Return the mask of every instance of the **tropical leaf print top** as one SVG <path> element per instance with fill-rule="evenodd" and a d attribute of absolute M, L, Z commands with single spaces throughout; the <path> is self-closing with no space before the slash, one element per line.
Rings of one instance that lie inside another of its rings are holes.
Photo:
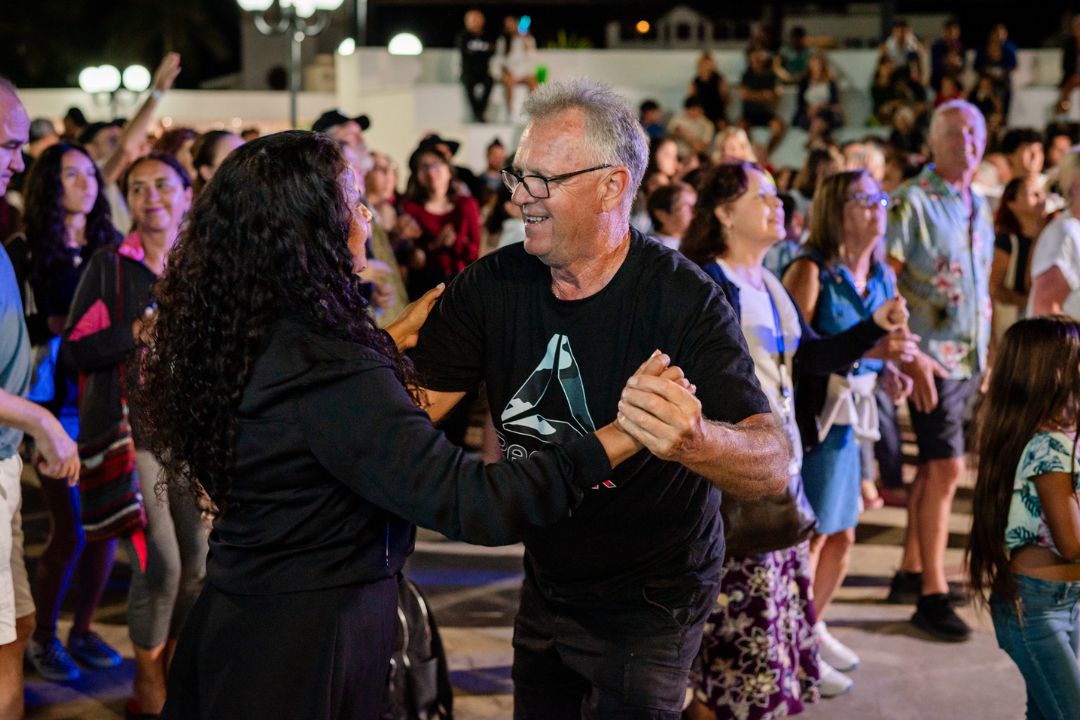
<path fill-rule="evenodd" d="M 1074 454 L 1074 440 L 1062 432 L 1039 432 L 1033 436 L 1024 449 L 1016 473 L 1006 532 L 1006 545 L 1011 550 L 1028 545 L 1035 545 L 1047 548 L 1057 553 L 1033 479 L 1044 474 L 1060 472 L 1073 474 L 1075 491 L 1080 492 L 1080 467 Z"/>

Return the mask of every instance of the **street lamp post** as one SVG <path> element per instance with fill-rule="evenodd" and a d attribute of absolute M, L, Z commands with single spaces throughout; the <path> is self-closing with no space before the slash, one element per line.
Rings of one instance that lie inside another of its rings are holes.
<path fill-rule="evenodd" d="M 341 6 L 343 0 L 236 0 L 242 11 L 253 13 L 254 24 L 260 33 L 267 36 L 288 34 L 290 39 L 289 69 L 290 123 L 294 129 L 298 124 L 297 102 L 300 85 L 300 75 L 302 60 L 301 51 L 303 39 L 320 34 L 330 22 L 330 14 Z M 276 20 L 271 19 L 272 14 L 277 16 Z M 273 7 L 276 11 L 271 13 Z"/>
<path fill-rule="evenodd" d="M 115 66 L 109 65 L 84 68 L 79 74 L 78 81 L 81 89 L 95 98 L 107 96 L 110 109 L 113 119 L 118 115 L 119 92 L 122 87 L 132 93 L 138 94 L 144 91 L 150 86 L 151 76 L 148 69 L 140 65 L 133 65 L 128 67 L 121 73 Z"/>

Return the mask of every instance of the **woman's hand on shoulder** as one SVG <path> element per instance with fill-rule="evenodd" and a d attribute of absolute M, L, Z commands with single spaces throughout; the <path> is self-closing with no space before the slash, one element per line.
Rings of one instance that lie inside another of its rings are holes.
<path fill-rule="evenodd" d="M 399 351 L 411 349 L 417 344 L 420 329 L 426 321 L 437 300 L 445 290 L 445 284 L 442 283 L 425 293 L 421 298 L 409 304 L 398 319 L 385 329 L 393 339 Z"/>

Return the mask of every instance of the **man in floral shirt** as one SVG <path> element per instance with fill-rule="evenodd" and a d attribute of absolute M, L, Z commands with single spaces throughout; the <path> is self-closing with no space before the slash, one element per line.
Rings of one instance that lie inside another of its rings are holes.
<path fill-rule="evenodd" d="M 973 105 L 959 100 L 943 104 L 934 112 L 928 140 L 934 163 L 896 190 L 888 217 L 887 244 L 889 259 L 897 274 L 898 288 L 910 307 L 910 330 L 921 338 L 921 355 L 902 368 L 915 382 L 910 404 L 912 422 L 918 441 L 920 467 L 909 498 L 907 535 L 901 568 L 894 579 L 890 600 L 899 601 L 918 592 L 918 605 L 911 622 L 941 640 L 966 640 L 970 629 L 952 608 L 944 570 L 944 559 L 952 501 L 964 467 L 963 413 L 971 394 L 978 391 L 979 378 L 986 367 L 991 325 L 991 306 L 988 281 L 995 246 L 991 211 L 985 199 L 971 191 L 971 181 L 983 155 L 986 139 L 985 119 Z"/>

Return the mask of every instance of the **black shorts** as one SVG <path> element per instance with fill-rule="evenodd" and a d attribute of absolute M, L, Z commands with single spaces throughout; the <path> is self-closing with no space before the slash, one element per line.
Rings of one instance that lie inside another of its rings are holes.
<path fill-rule="evenodd" d="M 909 407 L 912 424 L 917 440 L 920 464 L 933 460 L 943 460 L 961 457 L 965 454 L 965 442 L 964 423 L 972 394 L 978 391 L 980 381 L 978 377 L 959 380 L 935 378 L 938 395 L 938 404 L 935 409 L 928 413 L 919 412 L 909 399 Z"/>
<path fill-rule="evenodd" d="M 770 109 L 766 107 L 760 107 L 750 105 L 744 106 L 743 113 L 743 119 L 749 127 L 766 127 L 776 118 L 776 114 Z"/>

